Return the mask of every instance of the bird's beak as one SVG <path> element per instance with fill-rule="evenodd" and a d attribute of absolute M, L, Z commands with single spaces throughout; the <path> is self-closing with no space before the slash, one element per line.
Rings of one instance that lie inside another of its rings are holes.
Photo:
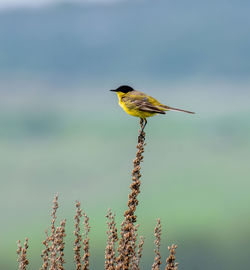
<path fill-rule="evenodd" d="M 112 89 L 113 90 L 109 90 L 115 92 L 117 91 L 113 89 Z"/>

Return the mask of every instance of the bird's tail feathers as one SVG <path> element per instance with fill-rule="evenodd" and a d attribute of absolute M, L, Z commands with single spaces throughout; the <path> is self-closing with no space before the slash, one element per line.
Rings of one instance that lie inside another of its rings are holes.
<path fill-rule="evenodd" d="M 176 111 L 183 112 L 191 114 L 195 114 L 195 112 L 188 111 L 186 110 L 175 108 L 167 106 L 164 105 L 163 107 L 168 110 L 171 111 Z"/>

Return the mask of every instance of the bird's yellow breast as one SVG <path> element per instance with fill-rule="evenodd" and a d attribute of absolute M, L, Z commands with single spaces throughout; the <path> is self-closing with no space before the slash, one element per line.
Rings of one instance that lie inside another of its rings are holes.
<path fill-rule="evenodd" d="M 130 107 L 124 100 L 123 102 L 123 98 L 126 94 L 119 92 L 117 92 L 117 95 L 119 100 L 119 104 L 124 111 L 128 114 L 135 117 L 143 118 L 147 118 L 155 115 L 157 113 L 146 112 L 139 110 L 136 106 L 132 107 L 130 103 Z"/>

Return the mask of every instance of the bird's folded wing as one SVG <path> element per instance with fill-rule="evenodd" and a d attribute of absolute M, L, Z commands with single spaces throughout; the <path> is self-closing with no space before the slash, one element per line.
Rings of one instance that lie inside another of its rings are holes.
<path fill-rule="evenodd" d="M 158 107 L 153 105 L 144 99 L 145 100 L 138 100 L 134 101 L 134 103 L 136 106 L 138 110 L 146 112 L 154 113 L 165 114 L 165 112 Z"/>
<path fill-rule="evenodd" d="M 134 98 L 129 97 L 125 97 L 122 99 L 126 104 L 126 106 L 130 109 L 135 109 L 146 112 L 154 113 L 165 114 L 164 109 L 162 109 L 158 107 L 151 104 L 146 97 L 134 96 Z"/>
<path fill-rule="evenodd" d="M 157 113 L 161 114 L 165 114 L 165 111 L 161 110 L 158 108 L 152 105 L 146 104 L 142 104 L 138 109 L 145 112 Z"/>

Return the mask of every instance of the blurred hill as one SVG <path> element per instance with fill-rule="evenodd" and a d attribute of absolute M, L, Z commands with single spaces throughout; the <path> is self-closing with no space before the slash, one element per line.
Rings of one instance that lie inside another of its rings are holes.
<path fill-rule="evenodd" d="M 249 32 L 250 18 L 249 14 L 250 2 L 242 0 L 202 1 L 195 0 L 187 1 L 160 1 L 128 1 L 110 4 L 60 4 L 47 6 L 41 9 L 22 9 L 2 10 L 0 14 L 0 70 L 2 77 L 11 76 L 22 76 L 26 77 L 35 76 L 57 76 L 62 80 L 92 80 L 96 78 L 110 80 L 122 78 L 148 78 L 159 80 L 175 80 L 184 77 L 205 77 L 239 79 L 248 79 L 250 68 L 250 37 Z"/>

